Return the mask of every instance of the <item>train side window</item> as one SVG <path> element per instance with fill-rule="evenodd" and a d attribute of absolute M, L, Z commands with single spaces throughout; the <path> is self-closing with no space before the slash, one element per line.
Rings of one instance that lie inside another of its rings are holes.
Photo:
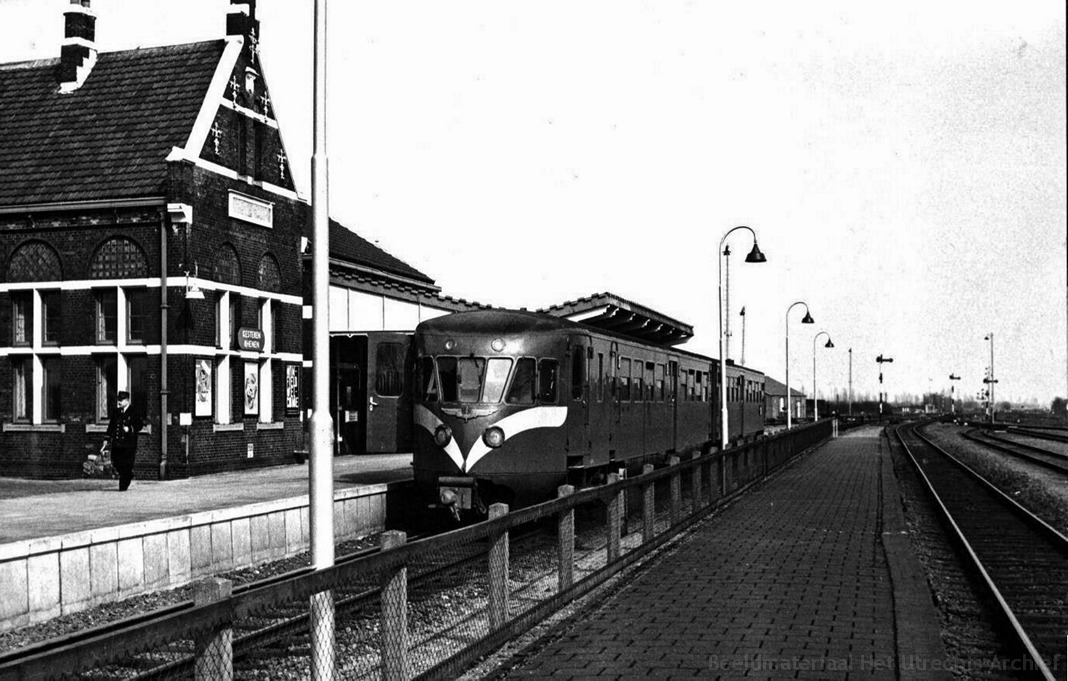
<path fill-rule="evenodd" d="M 493 403 L 498 403 L 502 397 L 511 367 L 512 360 L 509 358 L 490 358 L 487 363 L 485 379 L 485 385 L 482 398 L 482 402 Z"/>
<path fill-rule="evenodd" d="M 403 376 L 406 351 L 406 346 L 400 343 L 380 343 L 376 349 L 375 382 L 375 392 L 381 396 L 400 396 L 403 388 Z"/>
<path fill-rule="evenodd" d="M 665 364 L 657 363 L 656 368 L 655 391 L 657 396 L 656 400 L 661 402 L 665 401 Z"/>
<path fill-rule="evenodd" d="M 696 401 L 696 387 L 695 370 L 688 370 L 689 378 L 689 401 Z"/>
<path fill-rule="evenodd" d="M 621 358 L 618 377 L 619 389 L 619 397 L 620 401 L 631 401 L 631 360 L 628 358 Z"/>
<path fill-rule="evenodd" d="M 513 378 L 506 397 L 506 403 L 515 404 L 527 405 L 534 404 L 535 398 L 535 372 L 536 364 L 534 358 L 521 358 L 516 361 L 516 366 Z"/>
<path fill-rule="evenodd" d="M 438 385 L 437 376 L 435 371 L 433 358 L 429 357 L 422 357 L 419 366 L 418 384 L 424 401 L 429 403 L 438 401 Z"/>
<path fill-rule="evenodd" d="M 643 362 L 639 359 L 635 359 L 632 364 L 632 397 L 634 401 L 639 402 L 644 401 L 644 387 Z"/>
<path fill-rule="evenodd" d="M 557 401 L 557 384 L 558 362 L 554 359 L 543 359 L 539 361 L 538 372 L 538 399 L 541 404 L 555 404 Z"/>
<path fill-rule="evenodd" d="M 688 390 L 687 373 L 684 369 L 679 372 L 679 401 L 684 402 L 688 400 Z"/>
<path fill-rule="evenodd" d="M 598 403 L 604 400 L 604 357 L 603 353 L 598 353 L 598 369 L 596 391 Z"/>
<path fill-rule="evenodd" d="M 571 398 L 575 400 L 582 400 L 583 394 L 586 372 L 586 355 L 584 346 L 575 346 L 572 351 L 571 374 Z"/>
<path fill-rule="evenodd" d="M 704 395 L 703 372 L 697 371 L 695 374 L 695 401 L 704 401 Z"/>
<path fill-rule="evenodd" d="M 668 381 L 670 381 L 669 392 L 669 399 L 674 402 L 677 398 L 678 392 L 678 377 L 679 369 L 677 361 L 669 361 Z"/>

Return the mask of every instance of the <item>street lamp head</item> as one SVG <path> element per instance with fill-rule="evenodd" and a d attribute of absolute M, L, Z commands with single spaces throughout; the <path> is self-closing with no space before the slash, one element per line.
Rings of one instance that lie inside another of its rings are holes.
<path fill-rule="evenodd" d="M 828 339 L 828 340 L 824 347 L 827 348 L 831 348 L 835 347 L 831 339 Z"/>
<path fill-rule="evenodd" d="M 814 320 L 808 311 L 806 309 L 806 313 L 800 323 L 807 324 L 814 324 Z"/>
<path fill-rule="evenodd" d="M 754 241 L 754 246 L 746 257 L 744 262 L 751 263 L 763 263 L 767 260 L 764 254 L 760 250 L 755 240 Z"/>

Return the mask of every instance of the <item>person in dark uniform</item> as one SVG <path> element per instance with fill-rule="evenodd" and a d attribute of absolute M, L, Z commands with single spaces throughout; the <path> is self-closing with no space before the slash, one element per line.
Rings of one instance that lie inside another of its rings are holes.
<path fill-rule="evenodd" d="M 133 471 L 138 441 L 138 433 L 143 425 L 142 419 L 138 413 L 130 408 L 130 394 L 125 391 L 119 391 L 116 396 L 117 402 L 116 408 L 111 417 L 109 425 L 105 435 L 105 448 L 110 442 L 112 455 L 112 462 L 119 476 L 119 491 L 127 490 L 133 477 Z"/>

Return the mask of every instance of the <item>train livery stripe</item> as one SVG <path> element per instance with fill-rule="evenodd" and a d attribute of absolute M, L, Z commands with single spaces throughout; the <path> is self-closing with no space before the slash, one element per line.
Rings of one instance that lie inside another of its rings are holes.
<path fill-rule="evenodd" d="M 493 425 L 502 429 L 506 440 L 525 431 L 537 428 L 562 426 L 566 420 L 568 407 L 536 407 L 511 414 Z M 468 454 L 464 471 L 469 473 L 474 465 L 484 456 L 492 450 L 479 438 L 473 444 Z"/>
<path fill-rule="evenodd" d="M 432 437 L 438 426 L 443 425 L 443 422 L 427 408 L 421 405 L 415 405 L 414 412 L 414 417 L 415 423 L 428 431 Z M 460 471 L 464 471 L 464 463 L 462 454 L 454 437 L 447 444 L 444 448 L 445 452 L 455 464 Z"/>

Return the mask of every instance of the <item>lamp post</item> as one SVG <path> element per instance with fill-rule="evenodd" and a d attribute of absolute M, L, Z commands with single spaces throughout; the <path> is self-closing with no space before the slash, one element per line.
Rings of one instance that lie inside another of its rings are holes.
<path fill-rule="evenodd" d="M 958 376 L 953 373 L 949 374 L 949 379 L 951 383 L 951 414 L 955 412 L 954 387 L 953 381 L 959 381 L 961 376 Z"/>
<path fill-rule="evenodd" d="M 744 260 L 748 263 L 761 263 L 766 262 L 766 258 L 757 245 L 757 238 L 754 230 L 746 226 L 736 226 L 725 233 L 720 242 L 717 252 L 719 293 L 718 298 L 719 303 L 718 318 L 719 340 L 720 390 L 721 420 L 720 425 L 720 450 L 726 449 L 728 440 L 728 411 L 726 397 L 726 364 L 724 322 L 724 299 L 723 260 L 729 252 L 725 248 L 725 243 L 730 234 L 737 230 L 747 230 L 752 234 L 754 243 L 751 250 Z"/>
<path fill-rule="evenodd" d="M 787 429 L 792 428 L 792 413 L 793 407 L 789 376 L 789 313 L 796 305 L 803 305 L 805 308 L 805 315 L 801 321 L 806 324 L 813 324 L 814 320 L 810 315 L 807 303 L 801 301 L 797 301 L 789 306 L 786 312 L 785 319 L 785 343 L 786 365 L 785 369 L 786 389 L 787 417 Z"/>
<path fill-rule="evenodd" d="M 995 378 L 994 365 L 994 333 L 990 332 L 984 339 L 989 341 L 990 345 L 990 364 L 988 377 L 984 379 L 984 383 L 989 384 L 988 394 L 990 406 L 990 421 L 992 427 L 995 422 L 995 410 L 996 408 L 994 394 L 994 384 L 998 383 Z"/>
<path fill-rule="evenodd" d="M 813 341 L 813 385 L 814 407 L 814 420 L 818 422 L 818 390 L 816 380 L 816 343 L 820 336 L 827 335 L 827 341 L 824 347 L 833 349 L 834 345 L 827 331 L 821 331 L 814 336 Z"/>

